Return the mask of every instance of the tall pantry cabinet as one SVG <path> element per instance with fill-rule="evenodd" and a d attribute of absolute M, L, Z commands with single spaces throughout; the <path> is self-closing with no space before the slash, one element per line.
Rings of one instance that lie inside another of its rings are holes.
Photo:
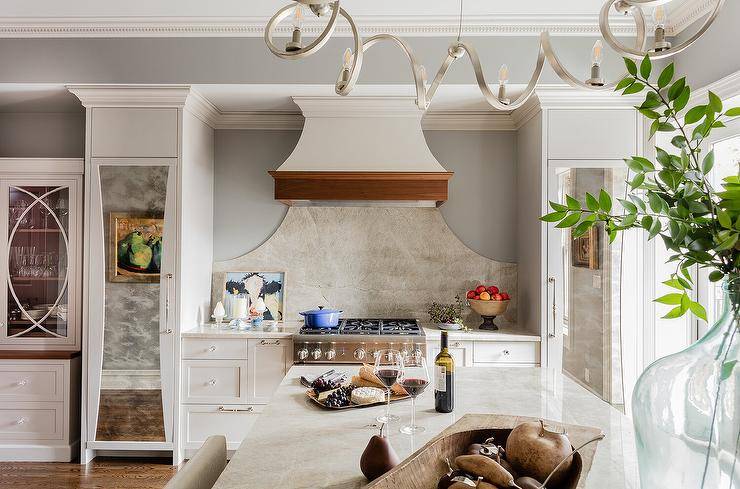
<path fill-rule="evenodd" d="M 87 109 L 85 171 L 88 183 L 85 195 L 85 278 L 84 319 L 86 334 L 83 355 L 82 437 L 81 460 L 84 464 L 99 454 L 128 451 L 168 456 L 179 462 L 178 404 L 180 379 L 178 365 L 180 332 L 203 322 L 209 311 L 212 253 L 213 129 L 205 122 L 210 106 L 187 86 L 146 86 L 87 85 L 68 87 Z"/>

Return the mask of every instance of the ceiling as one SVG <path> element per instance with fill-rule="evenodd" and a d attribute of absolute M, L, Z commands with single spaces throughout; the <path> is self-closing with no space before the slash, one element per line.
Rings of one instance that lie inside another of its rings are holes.
<path fill-rule="evenodd" d="M 266 23 L 279 7 L 291 2 L 270 0 L 128 0 L 124 2 L 109 0 L 64 0 L 2 0 L 2 13 L 0 17 L 0 37 L 92 37 L 213 36 L 261 36 Z M 536 35 L 545 27 L 555 34 L 584 35 L 597 33 L 598 10 L 603 6 L 603 0 L 529 0 L 514 2 L 483 0 L 464 0 L 465 30 L 468 35 Z M 408 35 L 449 35 L 456 32 L 459 12 L 459 1 L 391 0 L 344 0 L 341 5 L 354 16 L 365 32 L 385 32 Z M 669 6 L 669 31 L 677 31 L 695 19 L 713 1 L 705 0 L 673 0 Z M 613 23 L 617 33 L 627 35 L 632 32 L 631 19 L 616 16 Z M 338 35 L 349 35 L 347 27 L 338 29 Z"/>

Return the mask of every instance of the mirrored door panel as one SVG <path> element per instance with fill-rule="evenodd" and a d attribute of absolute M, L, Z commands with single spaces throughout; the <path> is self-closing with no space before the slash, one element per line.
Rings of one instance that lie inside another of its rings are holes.
<path fill-rule="evenodd" d="M 17 343 L 26 344 L 46 342 L 51 345 L 74 343 L 74 338 L 70 329 L 70 262 L 74 257 L 76 243 L 72 242 L 70 206 L 75 197 L 71 185 L 47 182 L 21 182 L 9 181 L 3 183 L 3 194 L 6 200 L 7 223 L 4 232 L 7 242 L 7 258 L 4 264 L 7 279 L 5 286 L 5 329 L 2 343 L 9 344 Z"/>
<path fill-rule="evenodd" d="M 105 250 L 104 311 L 102 368 L 96 437 L 97 441 L 137 441 L 162 442 L 166 440 L 163 389 L 163 378 L 161 364 L 162 321 L 161 306 L 166 290 L 161 286 L 165 242 L 165 222 L 169 217 L 167 209 L 170 174 L 170 166 L 137 166 L 111 165 L 99 167 L 103 238 Z"/>

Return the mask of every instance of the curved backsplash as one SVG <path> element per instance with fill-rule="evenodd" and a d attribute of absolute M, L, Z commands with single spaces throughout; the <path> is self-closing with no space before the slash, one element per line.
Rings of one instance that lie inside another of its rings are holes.
<path fill-rule="evenodd" d="M 516 296 L 517 266 L 513 263 L 498 262 L 479 255 L 465 246 L 450 230 L 438 209 L 420 208 L 346 207 L 291 207 L 282 223 L 273 235 L 258 248 L 238 258 L 214 263 L 213 289 L 213 303 L 221 299 L 226 271 L 285 271 L 285 320 L 298 320 L 300 311 L 326 305 L 343 310 L 345 317 L 414 317 L 427 321 L 426 309 L 432 301 L 452 303 L 456 294 L 464 298 L 464 292 L 479 283 L 493 283 L 512 294 L 512 301 L 502 324 L 516 323 Z M 249 218 L 245 215 L 244 225 L 249 226 Z"/>

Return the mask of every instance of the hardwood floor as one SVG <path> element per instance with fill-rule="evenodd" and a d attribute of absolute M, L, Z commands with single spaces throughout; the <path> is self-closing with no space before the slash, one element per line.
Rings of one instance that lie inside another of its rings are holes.
<path fill-rule="evenodd" d="M 171 466 L 171 459 L 131 459 L 99 457 L 86 466 L 74 463 L 0 462 L 0 489 L 162 489 L 179 468 Z"/>

